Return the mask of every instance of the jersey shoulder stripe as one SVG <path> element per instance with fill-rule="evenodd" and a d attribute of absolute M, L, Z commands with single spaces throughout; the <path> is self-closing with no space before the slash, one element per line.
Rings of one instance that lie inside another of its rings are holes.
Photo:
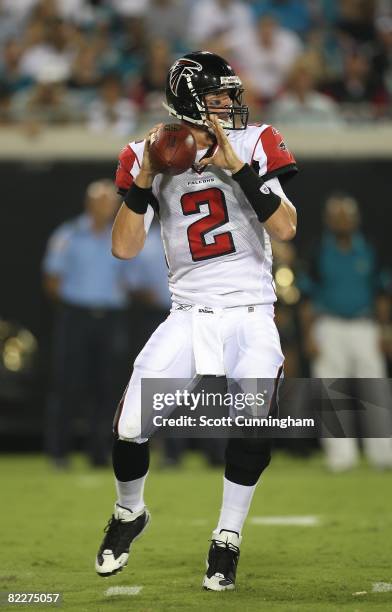
<path fill-rule="evenodd" d="M 276 128 L 270 125 L 264 124 L 259 129 L 259 136 L 254 147 L 251 163 L 255 170 L 263 177 L 265 181 L 277 176 L 284 177 L 284 179 L 290 178 L 296 174 L 298 170 L 295 158 L 286 145 L 282 135 Z"/>

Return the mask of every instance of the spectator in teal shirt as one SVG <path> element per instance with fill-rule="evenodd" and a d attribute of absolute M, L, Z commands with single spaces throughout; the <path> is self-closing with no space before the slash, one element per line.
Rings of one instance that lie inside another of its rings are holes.
<path fill-rule="evenodd" d="M 329 198 L 326 205 L 325 218 L 326 230 L 317 249 L 309 259 L 308 270 L 299 277 L 299 285 L 304 299 L 301 310 L 304 333 L 304 345 L 311 362 L 311 374 L 317 378 L 356 378 L 359 387 L 362 379 L 374 378 L 385 379 L 376 388 L 379 396 L 374 398 L 374 410 L 366 410 L 361 419 L 364 450 L 371 464 L 378 468 L 392 468 L 391 415 L 391 397 L 387 379 L 386 361 L 383 352 L 383 329 L 389 329 L 390 292 L 387 273 L 381 271 L 377 264 L 376 253 L 359 230 L 360 215 L 357 203 L 351 196 L 336 195 Z M 327 465 L 333 472 L 353 468 L 358 461 L 358 446 L 356 438 L 326 438 L 322 440 L 326 455 Z M 365 437 L 373 426 L 373 431 L 385 432 L 386 438 Z"/>
<path fill-rule="evenodd" d="M 388 272 L 379 268 L 375 250 L 358 229 L 359 217 L 357 206 L 352 198 L 334 199 L 329 200 L 330 204 L 326 216 L 327 231 L 323 234 L 319 246 L 310 255 L 311 259 L 308 264 L 308 270 L 300 276 L 300 281 L 302 293 L 311 299 L 314 307 L 317 312 L 339 317 L 351 319 L 358 317 L 373 317 L 377 298 L 380 293 L 384 294 L 388 289 Z M 349 213 L 344 216 L 336 216 L 333 202 L 344 201 Z"/>

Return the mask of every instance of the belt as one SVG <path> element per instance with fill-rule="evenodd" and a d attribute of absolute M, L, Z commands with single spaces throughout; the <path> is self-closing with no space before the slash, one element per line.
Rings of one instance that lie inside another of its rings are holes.
<path fill-rule="evenodd" d="M 220 311 L 228 312 L 232 311 L 233 312 L 242 310 L 249 313 L 264 309 L 269 308 L 273 309 L 273 304 L 260 304 L 239 306 L 221 307 L 217 307 L 203 306 L 199 304 L 188 304 L 173 302 L 172 310 L 177 311 L 190 311 L 197 308 L 199 313 L 212 314 L 216 313 Z"/>

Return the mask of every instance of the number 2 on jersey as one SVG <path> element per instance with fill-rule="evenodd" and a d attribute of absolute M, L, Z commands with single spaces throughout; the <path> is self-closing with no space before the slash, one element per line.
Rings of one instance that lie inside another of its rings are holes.
<path fill-rule="evenodd" d="M 228 222 L 228 213 L 224 193 L 218 188 L 213 187 L 203 190 L 184 194 L 181 198 L 181 202 L 182 210 L 184 215 L 190 215 L 200 213 L 200 208 L 203 204 L 207 204 L 209 209 L 209 214 L 198 220 L 189 226 L 187 231 L 190 250 L 193 261 L 198 261 L 217 257 L 235 252 L 235 248 L 233 238 L 231 232 L 227 231 L 213 236 L 213 242 L 207 244 L 205 238 L 207 233 L 223 225 Z"/>

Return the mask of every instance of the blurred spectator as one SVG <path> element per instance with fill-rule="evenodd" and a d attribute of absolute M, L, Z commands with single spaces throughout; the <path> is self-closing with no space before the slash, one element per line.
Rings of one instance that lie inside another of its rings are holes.
<path fill-rule="evenodd" d="M 242 43 L 236 48 L 237 58 L 242 68 L 242 73 L 253 90 L 257 93 L 261 100 L 270 101 L 280 92 L 285 82 L 286 77 L 291 67 L 302 50 L 302 43 L 296 34 L 279 26 L 274 18 L 266 16 L 259 19 L 256 35 L 249 39 L 242 37 Z"/>
<path fill-rule="evenodd" d="M 89 103 L 95 95 L 97 88 L 101 81 L 101 75 L 98 66 L 97 50 L 90 44 L 86 44 L 79 49 L 71 68 L 71 73 L 67 83 L 70 90 L 76 93 L 80 99 L 82 103 Z"/>
<path fill-rule="evenodd" d="M 391 19 L 392 15 L 392 5 L 390 1 L 391 0 L 376 0 L 376 18 L 390 17 Z"/>
<path fill-rule="evenodd" d="M 296 126 L 321 126 L 329 128 L 336 128 L 342 126 L 342 120 L 340 116 L 338 106 L 327 96 L 315 90 L 315 86 L 317 82 L 317 69 L 312 61 L 305 56 L 298 59 L 292 68 L 288 76 L 287 83 L 287 91 L 279 97 L 277 101 L 274 103 L 272 111 L 271 122 L 279 125 L 288 124 L 292 124 Z"/>
<path fill-rule="evenodd" d="M 107 20 L 103 20 L 96 25 L 88 40 L 88 46 L 92 48 L 96 55 L 96 61 L 98 69 L 101 74 L 114 73 L 121 73 L 122 51 L 111 31 L 111 23 Z"/>
<path fill-rule="evenodd" d="M 79 121 L 81 118 L 81 111 L 77 101 L 67 89 L 65 83 L 65 79 L 66 75 L 63 70 L 63 66 L 56 66 L 52 64 L 41 67 L 41 71 L 37 76 L 37 83 L 31 88 L 22 91 L 14 96 L 12 106 L 12 113 L 15 120 L 22 123 L 40 126 L 51 124 L 64 124 L 73 121 Z"/>
<path fill-rule="evenodd" d="M 342 0 L 338 3 L 339 9 L 338 21 L 337 24 L 339 29 L 353 39 L 361 43 L 373 40 L 375 36 L 374 23 L 376 4 L 374 0 Z"/>
<path fill-rule="evenodd" d="M 111 3 L 115 11 L 119 13 L 123 17 L 139 17 L 144 16 L 147 12 L 149 8 L 150 0 L 111 0 Z"/>
<path fill-rule="evenodd" d="M 94 9 L 99 8 L 100 2 L 96 2 L 93 0 L 56 0 L 56 8 L 58 13 L 62 19 L 72 21 L 70 22 L 86 25 L 91 25 L 94 21 Z"/>
<path fill-rule="evenodd" d="M 121 80 L 117 75 L 109 74 L 103 80 L 101 84 L 98 97 L 89 106 L 87 110 L 87 125 L 93 131 L 110 131 L 117 135 L 128 136 L 134 131 L 137 115 L 135 105 L 124 96 Z"/>
<path fill-rule="evenodd" d="M 378 36 L 378 48 L 374 60 L 374 64 L 375 74 L 379 74 L 383 81 L 384 86 L 388 92 L 390 101 L 392 100 L 392 17 L 380 18 L 376 23 Z"/>
<path fill-rule="evenodd" d="M 187 44 L 185 40 L 187 27 L 187 18 L 188 14 L 186 4 L 181 0 L 150 0 L 150 6 L 145 18 L 146 29 L 149 39 L 153 41 L 157 39 L 164 41 L 173 48 L 177 52 L 188 51 Z"/>
<path fill-rule="evenodd" d="M 301 0 L 257 0 L 254 4 L 254 9 L 257 19 L 261 16 L 269 15 L 274 17 L 282 27 L 296 32 L 301 35 L 305 34 L 309 30 L 311 23 L 309 7 L 308 3 Z"/>
<path fill-rule="evenodd" d="M 4 84 L 0 82 L 0 127 L 12 125 L 13 121 L 13 117 L 11 105 L 12 97 L 10 89 Z"/>
<path fill-rule="evenodd" d="M 322 26 L 332 27 L 337 21 L 338 10 L 338 6 L 339 0 L 308 0 L 308 5 L 311 16 L 313 23 Z"/>
<path fill-rule="evenodd" d="M 171 298 L 168 288 L 168 270 L 165 258 L 159 223 L 154 220 L 148 232 L 145 244 L 142 250 L 132 262 L 133 268 L 132 272 L 133 286 L 132 299 L 133 322 L 137 321 L 132 330 L 132 350 L 135 357 L 140 352 L 150 336 L 168 315 L 171 307 Z"/>
<path fill-rule="evenodd" d="M 32 84 L 32 79 L 27 76 L 22 74 L 20 64 L 23 48 L 19 41 L 14 38 L 12 38 L 7 41 L 2 50 L 0 58 L 0 81 L 4 83 L 12 94 Z"/>
<path fill-rule="evenodd" d="M 111 446 L 111 423 L 118 398 L 118 389 L 123 386 L 124 365 L 127 361 L 128 348 L 127 343 L 126 312 L 128 287 L 131 282 L 132 263 L 115 259 L 111 253 L 111 226 L 119 202 L 111 181 L 102 180 L 90 184 L 86 193 L 86 212 L 56 229 L 49 241 L 43 265 L 44 275 L 44 285 L 48 295 L 58 305 L 53 341 L 53 390 L 48 406 L 47 437 L 47 450 L 54 463 L 60 467 L 66 467 L 69 454 L 73 448 L 73 428 L 76 415 L 85 407 L 87 398 L 92 403 L 88 421 L 88 452 L 92 465 L 99 466 L 107 463 Z"/>
<path fill-rule="evenodd" d="M 238 47 L 242 45 L 246 46 L 249 36 L 253 29 L 252 20 L 252 13 L 250 7 L 241 1 L 235 0 L 201 0 L 192 5 L 192 7 L 189 18 L 189 25 L 188 36 L 190 44 L 194 49 L 203 49 L 214 50 L 218 44 L 222 49 L 222 53 Z M 210 42 L 214 44 L 214 49 L 211 48 Z"/>
<path fill-rule="evenodd" d="M 48 20 L 53 20 L 59 17 L 58 9 L 60 4 L 61 4 L 61 0 L 57 1 L 58 0 L 38 0 L 33 9 L 31 13 L 33 19 L 36 19 L 44 22 Z"/>
<path fill-rule="evenodd" d="M 152 333 L 168 314 L 172 304 L 168 286 L 168 269 L 165 258 L 161 236 L 160 225 L 154 221 L 150 227 L 146 240 L 145 245 L 133 263 L 133 283 L 136 288 L 136 292 L 134 296 L 141 300 L 150 311 L 146 318 L 150 328 L 149 332 L 146 337 L 150 337 Z"/>
<path fill-rule="evenodd" d="M 7 13 L 0 0 L 0 50 L 5 43 L 11 38 L 18 37 L 20 33 L 21 28 L 18 27 L 18 22 Z"/>
<path fill-rule="evenodd" d="M 62 21 L 55 17 L 49 20 L 38 19 L 31 21 L 27 34 L 27 47 L 22 56 L 20 69 L 23 74 L 33 78 L 37 78 L 44 67 L 49 66 L 53 64 L 62 69 L 65 76 L 69 75 L 73 58 L 76 50 L 73 40 L 75 32 L 72 26 Z"/>
<path fill-rule="evenodd" d="M 0 0 L 0 7 L 3 13 L 12 17 L 17 20 L 22 20 L 32 12 L 32 10 L 38 2 L 40 0 Z"/>
<path fill-rule="evenodd" d="M 11 109 L 20 104 L 19 92 L 33 82 L 41 79 L 40 73 L 49 66 L 61 70 L 68 89 L 85 109 L 91 103 L 104 76 L 115 72 L 121 79 L 125 93 L 135 99 L 140 108 L 155 115 L 150 120 L 160 120 L 160 95 L 167 67 L 175 56 L 196 48 L 204 48 L 226 57 L 240 73 L 247 92 L 247 103 L 256 113 L 285 90 L 286 79 L 292 65 L 303 51 L 323 57 L 325 80 L 317 84 L 341 106 L 349 120 L 371 121 L 392 116 L 391 91 L 392 6 L 390 0 L 261 0 L 154 0 L 0 0 L 0 79 L 11 91 Z M 321 97 L 316 101 L 312 91 L 312 105 L 320 105 Z"/>
<path fill-rule="evenodd" d="M 379 76 L 372 73 L 370 62 L 366 56 L 360 52 L 348 54 L 345 61 L 344 73 L 341 78 L 327 84 L 325 91 L 335 100 L 345 106 L 342 106 L 344 115 L 347 119 L 372 118 L 380 116 L 386 111 L 388 100 L 388 96 L 385 88 Z"/>
<path fill-rule="evenodd" d="M 161 39 L 154 39 L 148 46 L 145 64 L 141 72 L 141 76 L 134 84 L 131 91 L 131 96 L 134 101 L 139 107 L 141 111 L 162 114 L 162 107 L 163 93 L 165 90 L 167 73 L 171 63 L 170 49 L 167 43 Z"/>
<path fill-rule="evenodd" d="M 147 43 L 147 38 L 144 18 L 136 17 L 130 17 L 122 20 L 116 44 L 122 55 L 121 65 L 120 69 L 121 73 L 124 77 L 134 77 L 140 69 L 144 61 Z"/>
<path fill-rule="evenodd" d="M 312 376 L 319 378 L 355 378 L 360 397 L 369 397 L 360 379 L 377 378 L 386 380 L 378 383 L 365 415 L 360 414 L 365 453 L 372 464 L 379 468 L 392 468 L 392 442 L 390 437 L 376 438 L 367 437 L 369 431 L 382 431 L 389 436 L 392 427 L 391 412 L 391 395 L 388 383 L 385 357 L 382 352 L 381 329 L 374 319 L 376 311 L 379 315 L 379 322 L 385 326 L 389 324 L 390 312 L 390 282 L 377 266 L 375 252 L 359 230 L 359 211 L 356 201 L 351 197 L 337 194 L 329 198 L 326 205 L 325 218 L 326 228 L 321 241 L 307 259 L 309 263 L 307 273 L 303 275 L 300 284 L 305 299 L 301 309 L 306 351 L 311 361 Z M 356 465 L 358 458 L 358 446 L 355 438 L 324 438 L 322 442 L 326 453 L 327 466 L 334 471 L 349 469 Z M 354 415 L 341 415 L 341 421 L 349 426 Z M 383 407 L 384 413 L 380 412 L 378 407 Z"/>
<path fill-rule="evenodd" d="M 344 63 L 347 53 L 352 52 L 354 47 L 351 41 L 344 37 L 339 35 L 333 28 L 317 28 L 311 30 L 308 34 L 306 41 L 306 54 L 310 53 L 317 54 L 321 59 L 323 63 L 323 75 L 326 79 L 331 80 L 336 78 L 340 78 L 343 72 Z"/>

